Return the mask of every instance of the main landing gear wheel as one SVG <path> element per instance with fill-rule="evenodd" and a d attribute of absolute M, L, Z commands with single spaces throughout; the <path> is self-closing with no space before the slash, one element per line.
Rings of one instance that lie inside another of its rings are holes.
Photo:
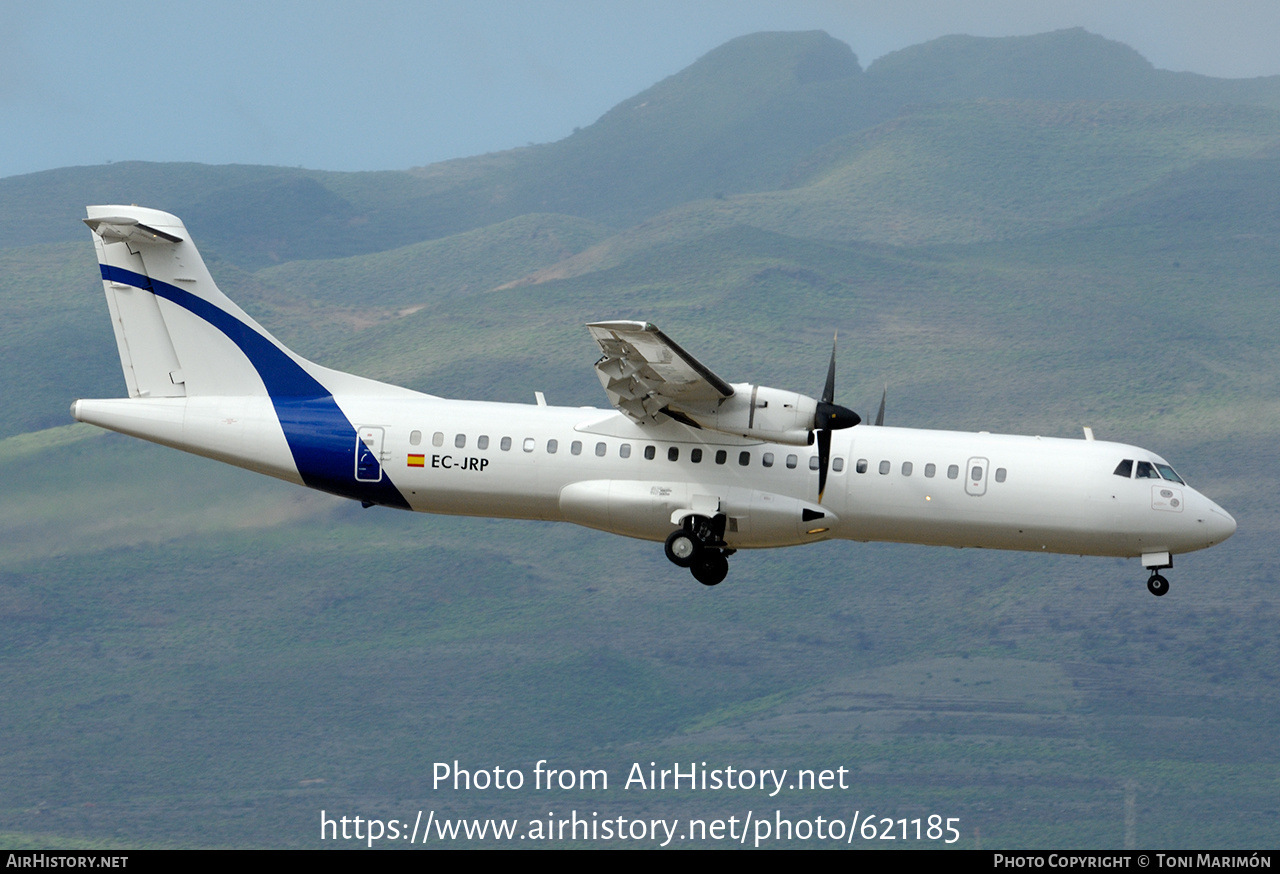
<path fill-rule="evenodd" d="M 698 543 L 691 533 L 682 529 L 678 529 L 670 534 L 666 540 L 664 549 L 667 558 L 673 563 L 680 567 L 688 568 L 692 565 L 699 550 Z"/>
<path fill-rule="evenodd" d="M 1163 596 L 1168 592 L 1170 587 L 1168 580 L 1158 573 L 1153 571 L 1147 582 L 1147 586 L 1152 595 L 1159 597 Z"/>
<path fill-rule="evenodd" d="M 692 564 L 691 571 L 696 580 L 706 586 L 715 586 L 726 578 L 728 571 L 728 561 L 725 555 L 719 550 L 708 549 L 703 551 Z"/>

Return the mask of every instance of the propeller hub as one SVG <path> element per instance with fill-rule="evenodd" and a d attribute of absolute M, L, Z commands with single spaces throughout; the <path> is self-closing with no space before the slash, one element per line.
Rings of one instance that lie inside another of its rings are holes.
<path fill-rule="evenodd" d="M 814 421 L 814 429 L 825 430 L 837 430 L 846 429 L 858 425 L 861 421 L 860 416 L 852 410 L 836 404 L 820 401 L 817 405 Z"/>

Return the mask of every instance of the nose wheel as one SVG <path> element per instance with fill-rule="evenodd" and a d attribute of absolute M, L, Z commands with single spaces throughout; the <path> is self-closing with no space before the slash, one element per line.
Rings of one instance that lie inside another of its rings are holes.
<path fill-rule="evenodd" d="M 1147 587 L 1151 594 L 1157 597 L 1161 597 L 1168 593 L 1170 586 L 1168 580 L 1159 572 L 1173 567 L 1173 555 L 1168 552 L 1155 552 L 1153 553 L 1143 553 L 1142 558 L 1143 566 L 1151 571 L 1147 583 Z"/>
<path fill-rule="evenodd" d="M 1153 570 L 1147 582 L 1147 587 L 1151 594 L 1158 597 L 1165 595 L 1169 591 L 1170 585 L 1166 578 L 1159 574 L 1157 570 Z"/>
<path fill-rule="evenodd" d="M 689 569 L 696 580 L 706 586 L 715 586 L 726 578 L 728 571 L 728 557 L 734 550 L 724 548 L 723 538 L 725 518 L 722 514 L 712 518 L 701 516 L 690 516 L 685 518 L 683 527 L 674 531 L 667 537 L 664 547 L 665 556 L 675 565 Z"/>

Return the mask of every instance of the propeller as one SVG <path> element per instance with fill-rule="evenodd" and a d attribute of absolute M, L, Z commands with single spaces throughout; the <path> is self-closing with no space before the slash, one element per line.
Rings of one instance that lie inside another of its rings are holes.
<path fill-rule="evenodd" d="M 887 396 L 887 384 L 882 393 L 882 397 L 878 411 L 874 423 L 875 426 L 883 426 L 885 411 L 885 407 Z"/>
<path fill-rule="evenodd" d="M 819 452 L 819 503 L 821 503 L 825 488 L 830 461 L 831 432 L 855 426 L 861 422 L 861 418 L 854 411 L 834 403 L 834 388 L 836 365 L 836 345 L 837 335 L 833 340 L 833 347 L 824 389 L 816 410 L 814 420 L 814 429 Z"/>

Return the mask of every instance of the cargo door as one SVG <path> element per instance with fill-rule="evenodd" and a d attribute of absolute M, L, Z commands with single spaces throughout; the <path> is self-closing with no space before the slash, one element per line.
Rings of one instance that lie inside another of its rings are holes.
<path fill-rule="evenodd" d="M 379 482 L 382 478 L 382 470 L 384 435 L 384 429 L 380 427 L 361 426 L 357 432 L 355 475 L 356 481 L 367 482 Z"/>

